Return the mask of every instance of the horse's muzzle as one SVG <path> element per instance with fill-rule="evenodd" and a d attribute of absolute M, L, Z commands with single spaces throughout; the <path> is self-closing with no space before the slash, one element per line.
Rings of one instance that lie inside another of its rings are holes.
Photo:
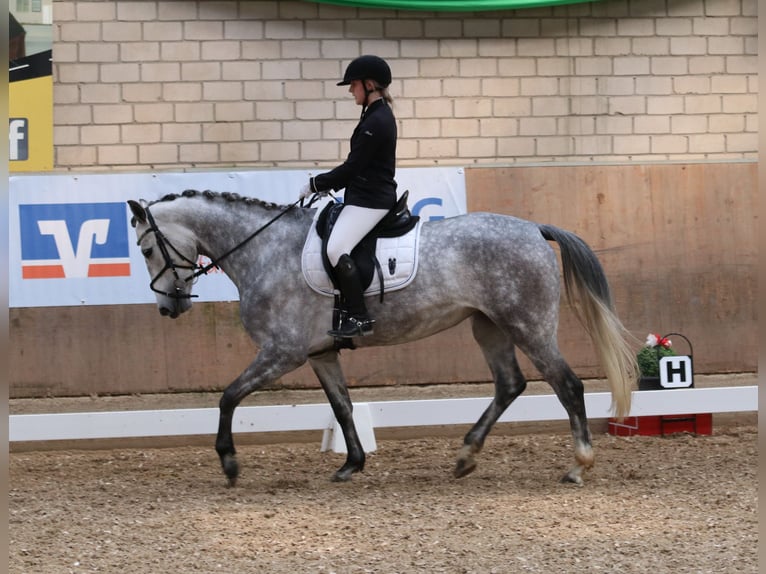
<path fill-rule="evenodd" d="M 178 317 L 179 316 L 179 312 L 174 308 L 175 309 L 170 309 L 167 307 L 161 306 L 159 309 L 160 314 L 163 316 L 169 316 L 169 317 L 174 319 Z"/>
<path fill-rule="evenodd" d="M 158 308 L 161 315 L 167 317 L 174 319 L 190 309 L 191 307 L 191 301 L 189 298 L 183 299 L 170 299 L 164 298 L 158 302 Z"/>

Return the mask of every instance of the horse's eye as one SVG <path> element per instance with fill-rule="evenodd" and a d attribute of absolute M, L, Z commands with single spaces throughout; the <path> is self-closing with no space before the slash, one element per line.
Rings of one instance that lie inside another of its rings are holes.
<path fill-rule="evenodd" d="M 153 249 L 151 248 L 153 247 L 142 248 L 142 253 L 145 258 L 149 258 L 152 254 Z"/>

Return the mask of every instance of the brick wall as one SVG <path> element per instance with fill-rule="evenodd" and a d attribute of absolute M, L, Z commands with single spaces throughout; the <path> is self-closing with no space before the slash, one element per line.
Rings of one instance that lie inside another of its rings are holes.
<path fill-rule="evenodd" d="M 351 57 L 374 52 L 389 60 L 395 79 L 391 89 L 400 126 L 399 165 L 531 163 L 541 161 L 586 161 L 726 160 L 757 157 L 757 0 L 613 0 L 549 8 L 479 13 L 431 13 L 356 9 L 306 2 L 208 1 L 60 1 L 54 2 L 54 130 L 56 170 L 175 169 L 194 167 L 302 167 L 334 164 L 346 156 L 347 140 L 360 113 L 345 88 L 334 86 Z"/>

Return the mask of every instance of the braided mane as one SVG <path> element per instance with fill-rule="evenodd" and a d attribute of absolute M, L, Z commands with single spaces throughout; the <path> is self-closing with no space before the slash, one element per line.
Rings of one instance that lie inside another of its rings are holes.
<path fill-rule="evenodd" d="M 191 198 L 199 196 L 211 201 L 217 201 L 219 200 L 234 203 L 241 203 L 248 206 L 255 205 L 269 210 L 280 209 L 284 207 L 272 202 L 267 202 L 256 198 L 243 196 L 237 193 L 231 192 L 216 192 L 208 190 L 201 191 L 188 189 L 179 194 L 175 193 L 167 194 L 159 199 L 149 203 L 150 206 L 156 203 L 165 202 L 169 202 L 182 197 L 187 198 Z"/>

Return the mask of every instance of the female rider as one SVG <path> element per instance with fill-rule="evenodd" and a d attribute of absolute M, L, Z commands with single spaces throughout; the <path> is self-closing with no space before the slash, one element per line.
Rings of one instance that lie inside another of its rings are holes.
<path fill-rule="evenodd" d="M 311 178 L 301 191 L 300 197 L 304 198 L 314 193 L 321 194 L 345 188 L 344 205 L 327 242 L 327 253 L 346 309 L 338 329 L 327 331 L 330 336 L 346 338 L 372 334 L 374 321 L 367 311 L 360 276 L 350 254 L 353 249 L 396 204 L 395 159 L 397 136 L 397 126 L 391 107 L 392 99 L 388 92 L 392 77 L 389 66 L 382 58 L 365 54 L 355 59 L 347 66 L 343 79 L 337 86 L 348 85 L 357 105 L 362 106 L 361 117 L 351 137 L 349 154 L 343 163 L 330 171 Z"/>

